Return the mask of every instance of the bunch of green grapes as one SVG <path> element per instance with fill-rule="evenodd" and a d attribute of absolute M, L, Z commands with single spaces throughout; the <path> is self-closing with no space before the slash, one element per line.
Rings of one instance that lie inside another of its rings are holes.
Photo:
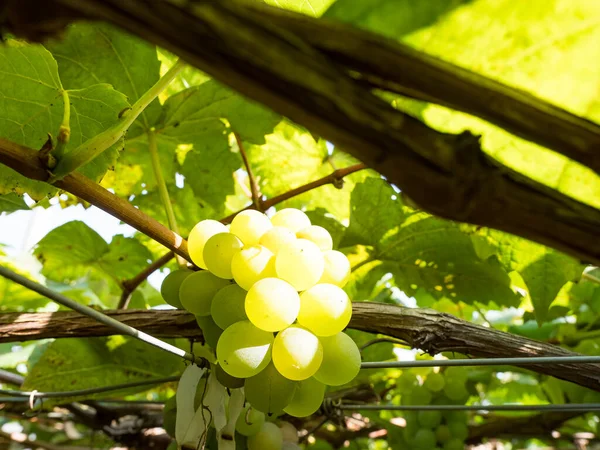
<path fill-rule="evenodd" d="M 322 404 L 326 387 L 347 384 L 358 374 L 361 362 L 360 352 L 352 339 L 343 332 L 350 320 L 352 312 L 351 301 L 343 289 L 350 276 L 350 264 L 344 253 L 334 250 L 331 235 L 325 228 L 311 224 L 307 214 L 297 209 L 281 209 L 270 218 L 258 211 L 248 210 L 237 214 L 229 228 L 215 220 L 203 220 L 194 227 L 188 239 L 188 249 L 193 262 L 203 270 L 196 272 L 185 270 L 175 271 L 166 278 L 161 289 L 166 302 L 195 314 L 208 344 L 216 350 L 219 382 L 229 388 L 245 387 L 246 399 L 253 411 L 271 416 L 284 412 L 297 418 L 312 415 Z M 274 433 L 265 431 L 271 438 Z"/>
<path fill-rule="evenodd" d="M 404 416 L 406 423 L 404 430 L 404 440 L 413 450 L 463 450 L 468 436 L 467 414 L 463 411 L 407 411 Z M 416 376 L 410 372 L 405 372 L 398 380 L 397 384 L 401 397 L 402 404 L 406 405 L 449 404 L 463 404 L 469 399 L 469 394 L 465 386 L 467 381 L 467 369 L 460 367 L 450 367 L 443 374 L 430 372 L 421 384 Z"/>

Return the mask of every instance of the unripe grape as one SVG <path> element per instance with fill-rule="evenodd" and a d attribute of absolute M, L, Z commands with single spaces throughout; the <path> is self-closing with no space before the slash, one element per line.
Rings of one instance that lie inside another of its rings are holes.
<path fill-rule="evenodd" d="M 426 429 L 419 429 L 416 433 L 412 440 L 413 448 L 416 450 L 430 450 L 435 447 L 436 441 L 435 435 L 432 430 Z"/>
<path fill-rule="evenodd" d="M 248 450 L 281 450 L 283 443 L 283 439 L 281 431 L 276 425 L 270 422 L 264 422 L 259 432 L 252 436 L 248 437 L 247 444 Z"/>
<path fill-rule="evenodd" d="M 317 337 L 305 328 L 293 325 L 278 333 L 273 344 L 273 362 L 278 371 L 284 376 L 291 380 L 304 380 L 314 375 L 321 365 L 323 357 L 323 348 L 321 343 Z"/>
<path fill-rule="evenodd" d="M 297 387 L 297 382 L 288 379 L 279 373 L 273 364 L 271 363 L 262 371 L 256 375 L 245 380 L 245 388 L 246 400 L 256 409 L 270 415 L 277 414 L 281 412 L 291 401 Z"/>
<path fill-rule="evenodd" d="M 192 274 L 185 278 L 181 285 L 179 293 L 181 302 L 184 308 L 192 314 L 204 316 L 210 314 L 212 301 L 217 292 L 231 283 L 229 281 L 219 278 L 207 271 L 200 271 Z"/>
<path fill-rule="evenodd" d="M 355 342 L 346 334 L 341 332 L 333 336 L 319 338 L 323 347 L 323 360 L 320 367 L 313 377 L 323 383 L 330 386 L 339 386 L 347 383 L 353 380 L 359 374 L 361 363 L 361 354 Z"/>
<path fill-rule="evenodd" d="M 180 269 L 171 272 L 163 281 L 160 288 L 162 296 L 166 303 L 179 309 L 185 309 L 181 303 L 179 295 L 179 290 L 181 285 L 186 278 L 194 272 L 188 269 Z"/>
<path fill-rule="evenodd" d="M 332 284 L 318 284 L 305 291 L 300 295 L 300 309 L 297 322 L 319 336 L 332 336 L 342 331 L 348 324 L 351 318 L 352 312 L 352 305 L 348 296 L 341 288 Z"/>
<path fill-rule="evenodd" d="M 468 438 L 469 432 L 468 427 L 466 423 L 457 421 L 450 421 L 448 425 L 452 437 L 459 439 L 463 441 Z"/>
<path fill-rule="evenodd" d="M 238 417 L 235 427 L 237 432 L 245 436 L 251 436 L 259 432 L 265 422 L 265 414 L 257 410 L 247 403 Z"/>
<path fill-rule="evenodd" d="M 249 319 L 254 325 L 263 330 L 272 332 L 281 330 L 289 326 L 296 320 L 300 307 L 300 298 L 297 292 L 289 283 L 277 278 L 266 278 L 255 283 L 248 292 L 245 302 L 245 310 Z"/>
<path fill-rule="evenodd" d="M 231 233 L 218 233 L 208 239 L 204 247 L 203 257 L 209 271 L 220 278 L 227 279 L 232 279 L 231 263 L 234 255 L 243 247 L 242 241 Z"/>
<path fill-rule="evenodd" d="M 283 410 L 288 414 L 295 417 L 306 417 L 316 412 L 320 407 L 323 401 L 326 387 L 324 384 L 311 377 L 298 383 L 298 387 L 289 405 Z"/>
<path fill-rule="evenodd" d="M 219 364 L 229 375 L 240 378 L 246 378 L 257 374 L 265 368 L 269 363 L 271 359 L 271 349 L 273 342 L 273 337 L 272 333 L 266 332 L 257 328 L 248 321 L 241 321 L 235 323 L 226 329 L 219 339 L 216 349 L 216 353 Z"/>
<path fill-rule="evenodd" d="M 215 369 L 215 375 L 220 384 L 225 387 L 231 389 L 235 389 L 240 388 L 244 386 L 245 379 L 241 378 L 234 377 L 225 372 L 220 365 L 216 365 L 214 371 Z"/>
<path fill-rule="evenodd" d="M 285 227 L 278 226 L 274 226 L 261 237 L 259 244 L 267 248 L 275 255 L 286 245 L 296 240 L 296 235 L 289 229 Z"/>
<path fill-rule="evenodd" d="M 342 253 L 336 250 L 331 250 L 323 253 L 324 261 L 324 270 L 318 284 L 325 283 L 333 284 L 340 287 L 344 287 L 350 278 L 351 272 L 351 267 L 348 258 Z"/>
<path fill-rule="evenodd" d="M 421 427 L 425 428 L 432 429 L 436 428 L 441 423 L 442 419 L 442 415 L 440 411 L 418 411 L 418 421 Z"/>
<path fill-rule="evenodd" d="M 262 245 L 255 245 L 253 246 L 246 246 L 234 255 L 231 262 L 231 272 L 236 283 L 243 289 L 248 290 L 258 281 L 262 279 L 277 276 L 275 268 L 275 257 L 271 251 Z"/>
<path fill-rule="evenodd" d="M 287 245 L 280 250 L 276 256 L 276 271 L 278 276 L 282 279 L 290 283 L 296 290 L 301 291 L 308 289 L 316 284 L 322 276 L 324 268 L 324 258 L 322 253 L 314 243 L 305 239 L 299 239 Z"/>
<path fill-rule="evenodd" d="M 429 391 L 434 392 L 438 392 L 444 389 L 445 383 L 444 376 L 439 373 L 431 372 L 433 373 L 428 374 L 425 380 L 424 385 Z"/>
<path fill-rule="evenodd" d="M 223 331 L 214 321 L 211 316 L 200 316 L 196 315 L 196 321 L 202 332 L 205 341 L 211 348 L 215 349 L 217 345 L 219 339 Z"/>
<path fill-rule="evenodd" d="M 435 432 L 436 438 L 438 442 L 443 443 L 451 439 L 452 435 L 448 426 L 446 425 L 440 425 L 436 428 Z"/>
<path fill-rule="evenodd" d="M 306 214 L 300 210 L 292 208 L 286 208 L 275 213 L 271 220 L 272 225 L 286 227 L 295 233 L 302 229 L 311 225 L 310 220 Z"/>
<path fill-rule="evenodd" d="M 204 247 L 209 238 L 218 233 L 228 232 L 226 226 L 219 222 L 214 220 L 207 219 L 200 222 L 194 226 L 188 237 L 188 251 L 193 262 L 199 267 L 207 270 L 203 257 L 203 253 Z"/>
<path fill-rule="evenodd" d="M 283 445 L 281 450 L 302 450 L 302 449 L 297 443 L 286 441 L 285 442 L 284 440 Z"/>
<path fill-rule="evenodd" d="M 218 291 L 213 298 L 211 305 L 211 315 L 216 324 L 222 329 L 226 329 L 231 325 L 239 321 L 248 319 L 245 310 L 245 304 L 246 292 L 236 284 L 229 284 Z"/>
<path fill-rule="evenodd" d="M 316 225 L 312 225 L 308 227 L 303 229 L 302 229 L 295 234 L 299 238 L 306 239 L 313 242 L 319 247 L 321 251 L 331 251 L 333 247 L 333 243 L 332 238 L 329 232 L 324 228 L 320 226 Z"/>
<path fill-rule="evenodd" d="M 290 422 L 282 421 L 278 425 L 282 432 L 283 436 L 284 444 L 287 442 L 295 443 L 299 442 L 298 430 Z"/>
<path fill-rule="evenodd" d="M 464 441 L 460 439 L 456 438 L 452 438 L 444 443 L 443 449 L 446 450 L 464 450 L 465 446 Z"/>
<path fill-rule="evenodd" d="M 271 222 L 267 216 L 259 211 L 251 210 L 245 210 L 236 215 L 230 225 L 230 232 L 237 236 L 242 241 L 244 246 L 252 246 L 258 244 L 259 241 L 263 234 L 273 227 L 272 226 Z"/>

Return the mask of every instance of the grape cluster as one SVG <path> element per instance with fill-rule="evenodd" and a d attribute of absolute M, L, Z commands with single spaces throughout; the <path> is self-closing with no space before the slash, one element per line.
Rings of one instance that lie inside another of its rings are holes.
<path fill-rule="evenodd" d="M 406 423 L 403 433 L 404 440 L 411 449 L 418 450 L 463 450 L 468 436 L 467 416 L 464 411 L 433 411 L 407 411 L 404 416 Z M 467 372 L 464 368 L 452 367 L 445 370 L 444 375 L 440 373 L 430 372 L 421 385 L 416 375 L 406 371 L 398 380 L 397 384 L 403 405 L 419 405 L 464 404 L 470 396 L 465 386 L 467 381 Z"/>
<path fill-rule="evenodd" d="M 325 228 L 311 224 L 307 215 L 298 209 L 289 208 L 278 211 L 271 219 L 261 212 L 249 210 L 237 214 L 228 228 L 215 220 L 203 220 L 194 227 L 188 239 L 188 250 L 193 261 L 202 271 L 175 270 L 164 280 L 161 291 L 166 302 L 195 314 L 208 344 L 215 349 L 218 362 L 216 375 L 223 386 L 232 388 L 245 387 L 246 399 L 253 412 L 244 414 L 244 420 L 263 414 L 273 415 L 285 412 L 291 416 L 304 417 L 313 414 L 321 405 L 327 385 L 336 386 L 346 384 L 358 374 L 361 361 L 360 353 L 355 343 L 343 330 L 348 324 L 352 313 L 351 302 L 343 288 L 350 276 L 350 263 L 344 254 L 333 249 L 331 236 Z M 253 430 L 260 433 L 256 425 Z"/>

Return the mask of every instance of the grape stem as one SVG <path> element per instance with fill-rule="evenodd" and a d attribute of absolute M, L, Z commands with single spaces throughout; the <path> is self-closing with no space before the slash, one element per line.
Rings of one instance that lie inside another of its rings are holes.
<path fill-rule="evenodd" d="M 262 196 L 260 193 L 259 187 L 252 170 L 242 141 L 238 133 L 233 132 L 234 136 L 242 158 L 248 176 L 251 193 L 252 202 L 255 209 L 259 211 L 263 212 L 264 210 L 262 203 Z"/>

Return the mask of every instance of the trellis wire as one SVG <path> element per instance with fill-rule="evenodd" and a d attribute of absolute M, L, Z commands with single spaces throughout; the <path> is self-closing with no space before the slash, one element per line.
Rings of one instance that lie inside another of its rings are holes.
<path fill-rule="evenodd" d="M 397 368 L 443 367 L 454 366 L 485 366 L 508 365 L 558 365 L 562 363 L 576 364 L 577 363 L 600 363 L 600 356 L 554 356 L 550 357 L 524 357 L 502 358 L 464 359 L 436 360 L 400 361 L 364 362 L 360 365 L 362 369 Z"/>
<path fill-rule="evenodd" d="M 343 404 L 336 407 L 342 410 L 376 410 L 399 411 L 498 411 L 518 411 L 525 412 L 529 411 L 533 412 L 544 411 L 568 411 L 577 412 L 600 411 L 600 403 L 586 403 L 582 404 L 554 404 L 510 405 L 393 405 L 385 404 L 381 405 L 367 404 Z"/>
<path fill-rule="evenodd" d="M 199 365 L 203 365 L 203 360 L 194 356 L 190 353 L 134 328 L 108 316 L 94 309 L 78 303 L 40 284 L 26 278 L 4 267 L 0 266 L 0 275 L 17 283 L 66 307 L 70 308 L 118 331 L 124 335 L 130 336 Z"/>

